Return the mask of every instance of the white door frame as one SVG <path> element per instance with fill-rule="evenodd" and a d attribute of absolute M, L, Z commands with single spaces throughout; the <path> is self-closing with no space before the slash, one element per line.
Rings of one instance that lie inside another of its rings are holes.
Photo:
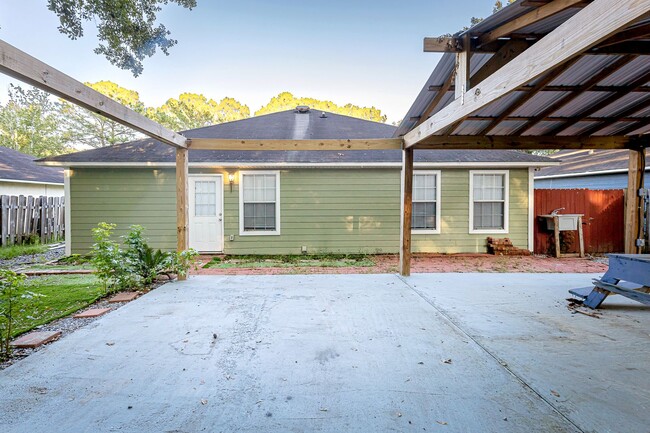
<path fill-rule="evenodd" d="M 207 252 L 222 253 L 224 248 L 224 221 L 225 217 L 224 212 L 224 178 L 223 174 L 216 173 L 202 174 L 197 173 L 188 175 L 189 181 L 198 178 L 220 178 L 222 182 L 217 182 L 217 190 L 220 191 L 221 202 L 217 204 L 221 207 L 217 211 L 221 213 L 220 217 L 217 213 L 216 217 L 220 219 L 221 237 L 219 242 L 220 246 L 220 249 L 213 251 L 200 251 L 203 252 Z M 188 230 L 190 230 L 191 222 L 193 213 L 191 209 L 188 209 Z M 188 201 L 188 206 L 196 200 L 191 194 Z M 189 239 L 189 232 L 188 234 L 188 241 Z"/>

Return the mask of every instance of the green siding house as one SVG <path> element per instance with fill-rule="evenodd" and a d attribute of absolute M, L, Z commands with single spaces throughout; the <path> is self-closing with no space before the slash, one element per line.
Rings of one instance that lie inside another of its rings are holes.
<path fill-rule="evenodd" d="M 400 182 L 401 150 L 349 151 L 222 151 L 190 150 L 189 207 L 190 246 L 200 251 L 234 254 L 397 253 L 399 249 L 401 187 Z M 534 168 L 557 164 L 550 159 L 514 151 L 416 150 L 413 195 L 413 252 L 485 253 L 487 236 L 509 237 L 517 247 L 532 249 L 532 176 Z M 91 229 L 103 221 L 116 223 L 121 234 L 132 224 L 144 225 L 151 246 L 173 250 L 176 244 L 176 210 L 174 149 L 150 138 L 133 142 L 44 159 L 42 164 L 66 167 L 68 237 L 66 244 L 69 253 L 86 253 L 92 245 Z M 310 110 L 292 110 L 183 132 L 189 138 L 288 139 L 387 138 L 395 134 L 394 126 Z"/>

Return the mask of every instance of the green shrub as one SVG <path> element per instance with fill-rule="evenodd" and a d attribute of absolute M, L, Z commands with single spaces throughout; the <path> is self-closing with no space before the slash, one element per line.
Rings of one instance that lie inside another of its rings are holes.
<path fill-rule="evenodd" d="M 130 262 L 129 258 L 116 242 L 110 239 L 117 225 L 101 222 L 97 227 L 92 229 L 93 237 L 95 242 L 92 247 L 92 263 L 95 268 L 95 272 L 102 283 L 106 292 L 109 293 L 127 288 L 133 286 L 135 282 L 131 270 L 132 266 Z"/>
<path fill-rule="evenodd" d="M 93 247 L 93 263 L 97 269 L 97 274 L 105 285 L 115 290 L 119 290 L 137 285 L 150 286 L 159 274 L 167 274 L 186 275 L 198 253 L 192 249 L 180 252 L 165 252 L 151 248 L 146 242 L 143 235 L 144 227 L 137 225 L 131 225 L 128 233 L 122 237 L 126 250 L 120 249 L 118 244 L 110 239 L 115 228 L 115 224 L 101 223 L 92 231 L 96 241 Z"/>
<path fill-rule="evenodd" d="M 14 325 L 15 308 L 17 302 L 21 297 L 31 295 L 24 290 L 23 282 L 26 278 L 24 274 L 18 274 L 13 271 L 5 269 L 0 269 L 0 359 L 7 359 L 11 354 L 11 348 L 10 343 Z"/>

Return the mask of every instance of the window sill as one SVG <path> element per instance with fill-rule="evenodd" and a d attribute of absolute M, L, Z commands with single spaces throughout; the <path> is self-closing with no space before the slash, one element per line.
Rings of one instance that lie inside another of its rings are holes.
<path fill-rule="evenodd" d="M 435 230 L 429 230 L 415 229 L 417 230 L 412 230 L 411 233 L 413 235 L 423 235 L 440 234 L 440 230 L 439 229 Z"/>
<path fill-rule="evenodd" d="M 478 230 L 470 229 L 468 234 L 507 234 L 510 232 L 506 229 L 484 229 Z"/>
<path fill-rule="evenodd" d="M 240 231 L 239 235 L 242 236 L 279 236 L 281 231 L 277 230 L 275 231 Z"/>

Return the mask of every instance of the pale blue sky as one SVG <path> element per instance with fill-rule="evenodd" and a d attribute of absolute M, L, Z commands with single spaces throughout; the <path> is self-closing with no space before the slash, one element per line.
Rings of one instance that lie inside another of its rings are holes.
<path fill-rule="evenodd" d="M 438 60 L 438 55 L 422 52 L 422 37 L 456 32 L 469 23 L 471 16 L 489 16 L 494 4 L 493 0 L 404 0 L 400 1 L 370 0 L 289 1 L 285 0 L 198 0 L 198 7 L 191 11 L 172 5 L 165 6 L 159 17 L 178 41 L 167 56 L 160 53 L 145 61 L 143 74 L 137 78 L 113 66 L 92 51 L 97 42 L 91 25 L 84 38 L 73 42 L 57 31 L 57 17 L 47 9 L 45 0 L 0 0 L 0 38 L 79 80 L 92 82 L 107 79 L 138 92 L 146 105 L 158 105 L 184 91 L 200 93 L 217 101 L 227 95 L 249 105 L 252 113 L 281 91 L 289 91 L 297 95 L 331 100 L 339 104 L 349 103 L 380 108 L 389 118 L 389 122 L 401 120 Z M 5 101 L 9 78 L 0 74 L 0 101 Z"/>

